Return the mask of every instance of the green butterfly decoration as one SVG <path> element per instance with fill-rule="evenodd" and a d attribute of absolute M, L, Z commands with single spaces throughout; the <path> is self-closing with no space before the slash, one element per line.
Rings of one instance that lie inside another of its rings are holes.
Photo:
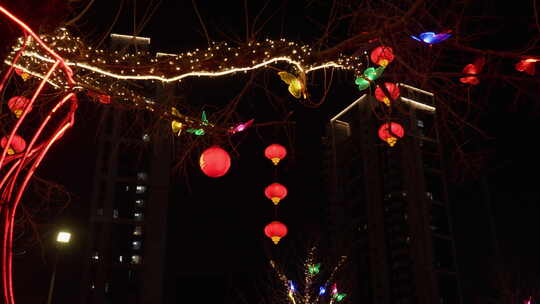
<path fill-rule="evenodd" d="M 367 89 L 373 81 L 377 79 L 381 76 L 384 71 L 385 67 L 384 66 L 380 66 L 376 68 L 372 67 L 366 69 L 363 73 L 363 75 L 358 76 L 355 81 L 355 84 L 357 84 L 360 91 Z"/>
<path fill-rule="evenodd" d="M 316 264 L 308 265 L 308 271 L 310 275 L 315 275 L 319 273 L 321 264 L 319 263 Z"/>
<path fill-rule="evenodd" d="M 191 133 L 195 135 L 200 136 L 204 135 L 205 133 L 204 129 L 200 128 L 196 129 L 192 128 L 190 128 L 186 130 L 186 132 Z M 202 125 L 208 125 L 208 122 L 205 111 L 203 111 L 201 117 Z"/>
<path fill-rule="evenodd" d="M 340 302 L 341 301 L 345 298 L 347 294 L 345 293 L 337 293 L 332 296 L 335 298 L 336 302 Z"/>

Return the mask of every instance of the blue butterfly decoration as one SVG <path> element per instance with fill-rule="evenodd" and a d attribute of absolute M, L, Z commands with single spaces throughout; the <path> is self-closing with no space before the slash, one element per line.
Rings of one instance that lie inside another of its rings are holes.
<path fill-rule="evenodd" d="M 437 34 L 433 32 L 425 32 L 418 35 L 418 37 L 411 35 L 411 39 L 412 38 L 420 42 L 430 45 L 441 42 L 451 37 L 450 31 L 445 31 L 447 32 L 437 33 Z"/>

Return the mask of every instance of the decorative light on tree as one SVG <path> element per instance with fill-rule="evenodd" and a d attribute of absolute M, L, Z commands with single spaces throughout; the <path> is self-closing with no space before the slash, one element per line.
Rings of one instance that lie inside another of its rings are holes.
<path fill-rule="evenodd" d="M 476 62 L 471 64 L 467 64 L 463 69 L 462 73 L 472 76 L 468 76 L 460 78 L 460 82 L 467 84 L 476 85 L 478 85 L 480 81 L 479 81 L 478 77 L 476 77 L 481 71 L 485 63 L 485 57 L 481 57 L 474 61 Z"/>
<path fill-rule="evenodd" d="M 281 238 L 282 238 L 287 235 L 288 231 L 287 226 L 284 224 L 278 221 L 274 221 L 265 226 L 264 231 L 265 235 L 268 237 L 277 245 Z"/>
<path fill-rule="evenodd" d="M 439 33 L 431 32 L 424 32 L 418 35 L 418 37 L 413 35 L 410 35 L 413 39 L 431 46 L 433 44 L 439 43 L 451 37 L 451 31 L 450 30 L 443 32 Z"/>
<path fill-rule="evenodd" d="M 229 154 L 223 149 L 218 146 L 212 146 L 204 151 L 201 155 L 199 161 L 200 167 L 204 174 L 210 177 L 215 178 L 221 177 L 225 175 L 228 171 L 231 164 L 231 160 Z"/>
<path fill-rule="evenodd" d="M 275 165 L 277 165 L 281 160 L 285 158 L 287 154 L 287 150 L 282 145 L 278 144 L 271 144 L 265 149 L 264 153 L 266 158 L 270 159 L 273 163 Z"/>
<path fill-rule="evenodd" d="M 516 71 L 524 72 L 530 75 L 534 75 L 535 73 L 535 66 L 536 62 L 540 61 L 540 59 L 536 58 L 529 57 L 522 60 L 518 62 L 515 66 Z"/>
<path fill-rule="evenodd" d="M 283 199 L 287 196 L 288 192 L 286 187 L 279 183 L 273 183 L 271 184 L 265 188 L 265 196 L 269 199 L 276 205 Z"/>
<path fill-rule="evenodd" d="M 403 128 L 400 124 L 393 122 L 382 124 L 378 131 L 379 138 L 384 141 L 387 142 L 390 147 L 393 147 L 399 138 L 402 138 L 404 135 L 404 130 Z"/>
<path fill-rule="evenodd" d="M 302 266 L 302 271 L 293 273 L 303 273 L 304 277 L 296 281 L 290 279 L 280 267 L 271 259 L 270 264 L 274 270 L 283 287 L 287 292 L 286 302 L 293 304 L 339 303 L 345 299 L 348 294 L 339 292 L 336 281 L 336 274 L 346 260 L 346 256 L 342 256 L 335 267 L 326 269 L 328 271 L 321 271 L 321 263 L 317 263 L 314 256 L 316 248 L 311 248 L 305 261 Z M 326 291 L 330 287 L 330 294 Z"/>
<path fill-rule="evenodd" d="M 375 95 L 376 99 L 382 102 L 388 106 L 390 106 L 390 102 L 390 98 L 393 100 L 396 100 L 400 95 L 400 91 L 398 86 L 393 83 L 391 83 L 387 82 L 383 84 L 390 95 L 389 99 L 388 97 L 382 89 L 378 86 L 376 87 L 375 91 Z"/>

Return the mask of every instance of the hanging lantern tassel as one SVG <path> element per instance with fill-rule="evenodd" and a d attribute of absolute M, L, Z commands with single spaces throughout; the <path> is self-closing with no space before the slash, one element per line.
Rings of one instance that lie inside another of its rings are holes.
<path fill-rule="evenodd" d="M 402 126 L 400 124 L 392 122 L 390 122 L 382 125 L 379 129 L 378 134 L 380 139 L 388 143 L 389 146 L 392 147 L 395 145 L 398 139 L 403 137 L 404 135 L 404 130 Z"/>
<path fill-rule="evenodd" d="M 180 136 L 181 133 L 183 128 L 183 124 L 181 122 L 174 120 L 171 123 L 172 132 L 176 134 L 178 136 Z"/>

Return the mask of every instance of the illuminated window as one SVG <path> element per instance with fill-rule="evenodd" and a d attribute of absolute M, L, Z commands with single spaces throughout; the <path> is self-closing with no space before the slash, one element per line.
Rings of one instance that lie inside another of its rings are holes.
<path fill-rule="evenodd" d="M 423 128 L 424 126 L 424 122 L 421 120 L 417 120 L 417 125 L 418 127 Z"/>
<path fill-rule="evenodd" d="M 141 194 L 146 192 L 146 186 L 142 185 L 137 185 L 136 188 L 136 194 Z"/>
<path fill-rule="evenodd" d="M 139 255 L 132 255 L 132 263 L 135 264 L 140 264 L 141 262 L 141 256 Z"/>
<path fill-rule="evenodd" d="M 134 219 L 138 221 L 143 220 L 143 213 L 139 212 L 135 212 L 137 213 L 134 213 Z"/>
<path fill-rule="evenodd" d="M 140 250 L 141 248 L 141 241 L 132 241 L 132 249 L 135 250 Z"/>
<path fill-rule="evenodd" d="M 99 253 L 96 251 L 92 254 L 91 259 L 98 261 L 96 260 L 99 260 Z"/>
<path fill-rule="evenodd" d="M 138 207 L 143 207 L 144 205 L 144 200 L 142 199 L 139 199 L 135 200 L 135 205 Z"/>
<path fill-rule="evenodd" d="M 123 257 L 121 254 L 118 258 L 119 262 L 122 263 L 123 261 Z"/>
<path fill-rule="evenodd" d="M 117 209 L 114 209 L 113 212 L 113 218 L 118 218 L 119 213 Z"/>
<path fill-rule="evenodd" d="M 137 235 L 138 236 L 142 235 L 142 226 L 135 226 L 133 233 L 133 235 Z"/>
<path fill-rule="evenodd" d="M 150 136 L 147 134 L 143 134 L 142 139 L 144 142 L 149 142 L 150 140 Z"/>

